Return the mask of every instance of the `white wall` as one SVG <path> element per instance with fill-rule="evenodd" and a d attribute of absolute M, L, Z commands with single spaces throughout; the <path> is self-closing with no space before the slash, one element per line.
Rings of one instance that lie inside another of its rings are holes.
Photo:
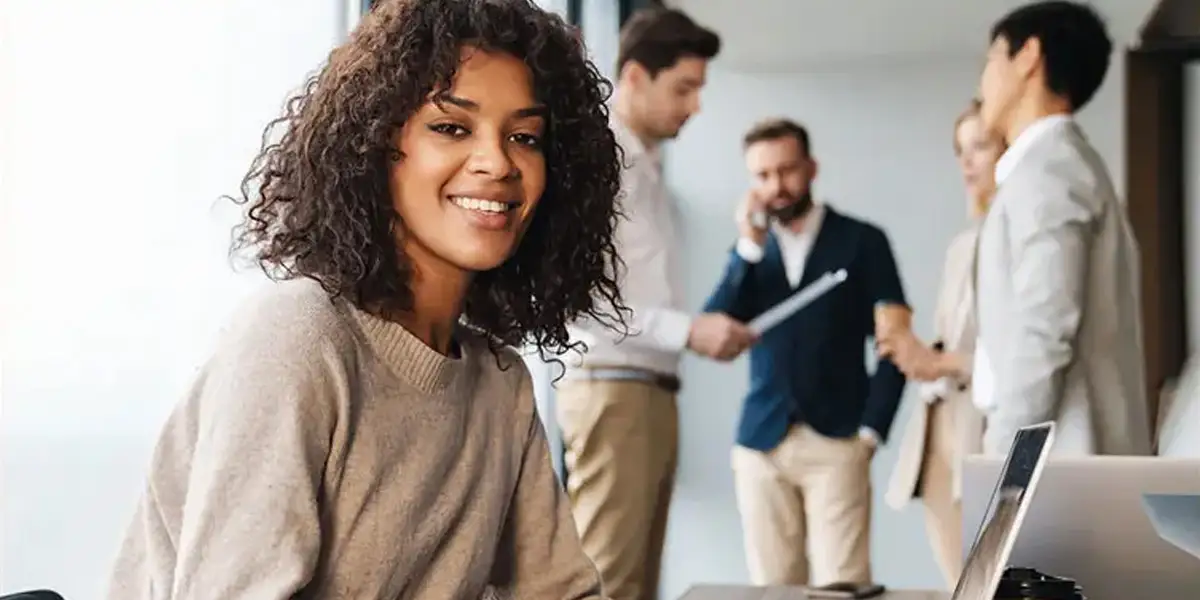
<path fill-rule="evenodd" d="M 722 62 L 736 69 L 791 69 L 826 68 L 830 63 L 897 59 L 916 61 L 959 53 L 982 52 L 987 43 L 987 33 L 996 19 L 1030 0 L 855 0 L 852 4 L 839 0 L 753 0 L 666 0 L 669 5 L 681 7 L 700 22 L 716 27 L 723 39 Z M 1158 2 L 1154 0 L 1087 0 L 1105 19 L 1116 47 L 1125 47 L 1135 42 L 1148 15 Z"/>
<path fill-rule="evenodd" d="M 341 0 L 57 0 L 6 0 L 0 10 L 5 29 L 0 57 L 4 107 L 0 112 L 0 196 L 6 205 L 0 233 L 2 363 L 0 445 L 3 510 L 0 567 L 0 591 L 50 586 L 75 599 L 100 597 L 103 580 L 141 484 L 148 453 L 162 419 L 177 400 L 227 313 L 258 278 L 233 275 L 225 255 L 234 211 L 219 195 L 234 192 L 258 145 L 261 127 L 279 111 L 286 94 L 320 63 L 340 35 Z"/>
<path fill-rule="evenodd" d="M 965 223 L 965 203 L 951 149 L 951 123 L 975 90 L 981 61 L 975 55 L 913 64 L 862 63 L 824 72 L 758 75 L 714 71 L 704 92 L 702 112 L 667 152 L 667 174 L 672 187 L 684 203 L 689 304 L 697 309 L 719 276 L 736 231 L 731 219 L 734 204 L 748 183 L 741 160 L 740 135 L 756 120 L 777 114 L 794 118 L 808 125 L 821 169 L 815 192 L 841 210 L 870 219 L 888 230 L 921 333 L 927 334 L 946 243 Z M 685 360 L 681 406 L 681 461 L 665 561 L 664 597 L 674 598 L 694 582 L 746 582 L 739 523 L 732 488 L 729 453 L 742 396 L 747 388 L 747 362 L 724 367 L 690 357 Z M 875 488 L 873 559 L 877 579 L 892 587 L 935 587 L 942 584 L 925 538 L 921 511 L 915 507 L 899 515 L 883 505 L 882 496 L 895 456 L 894 442 L 877 455 L 872 475 Z M 1116 66 L 1096 100 L 1080 117 L 1084 128 L 1110 164 L 1118 189 L 1123 189 L 1121 65 Z M 892 433 L 895 443 L 914 400 L 908 397 Z"/>

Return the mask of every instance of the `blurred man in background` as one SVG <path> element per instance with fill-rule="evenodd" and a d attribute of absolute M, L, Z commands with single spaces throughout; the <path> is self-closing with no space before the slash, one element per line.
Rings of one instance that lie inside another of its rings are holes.
<path fill-rule="evenodd" d="M 597 323 L 580 323 L 571 333 L 588 347 L 581 360 L 570 366 L 556 394 L 557 418 L 564 438 L 568 493 L 583 543 L 601 573 L 607 595 L 616 600 L 642 600 L 656 596 L 663 541 L 675 475 L 678 443 L 676 395 L 681 385 L 677 376 L 681 354 L 686 350 L 718 360 L 729 360 L 741 353 L 755 338 L 745 325 L 719 312 L 692 315 L 684 312 L 674 208 L 663 182 L 659 145 L 674 137 L 699 109 L 708 63 L 721 49 L 718 36 L 677 10 L 657 8 L 634 13 L 621 31 L 612 127 L 624 151 L 623 204 L 624 217 L 617 227 L 617 246 L 626 268 L 620 280 L 624 301 L 633 311 L 625 316 L 629 333 Z"/>
<path fill-rule="evenodd" d="M 745 161 L 754 183 L 736 213 L 740 236 L 721 281 L 705 307 L 747 322 L 828 273 L 845 269 L 846 281 L 765 333 L 751 351 L 751 389 L 744 402 L 732 457 L 736 493 L 751 578 L 755 585 L 872 583 L 869 553 L 871 497 L 869 466 L 875 450 L 890 430 L 906 381 L 891 361 L 879 360 L 874 374 L 867 374 L 866 343 L 875 333 L 875 305 L 906 305 L 903 290 L 888 239 L 876 225 L 845 215 L 815 198 L 812 185 L 818 170 L 807 129 L 791 120 L 777 119 L 759 123 L 744 136 Z"/>
<path fill-rule="evenodd" d="M 1050 420 L 1058 424 L 1055 452 L 1070 454 L 1148 454 L 1151 450 L 1150 424 L 1145 392 L 1141 323 L 1138 250 L 1124 204 L 1114 192 L 1107 167 L 1072 117 L 1097 93 L 1107 72 L 1113 45 L 1099 16 L 1085 3 L 1057 1 L 1033 3 L 1012 11 L 994 25 L 980 88 L 984 125 L 1004 137 L 1008 147 L 995 166 L 998 191 L 981 229 L 977 256 L 978 340 L 974 357 L 973 399 L 985 416 L 984 452 L 1004 455 L 1019 428 Z"/>

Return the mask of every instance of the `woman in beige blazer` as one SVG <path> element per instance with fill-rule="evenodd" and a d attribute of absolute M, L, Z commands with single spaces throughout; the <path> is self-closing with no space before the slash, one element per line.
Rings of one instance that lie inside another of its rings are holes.
<path fill-rule="evenodd" d="M 1002 142 L 986 133 L 981 124 L 976 101 L 955 122 L 954 147 L 968 192 L 970 226 L 952 239 L 947 252 L 934 317 L 935 344 L 926 345 L 913 338 L 886 347 L 892 359 L 920 389 L 921 406 L 914 410 L 905 430 L 886 499 L 889 505 L 898 510 L 917 497 L 925 504 L 927 529 L 936 559 L 951 590 L 962 569 L 961 467 L 963 456 L 981 451 L 983 419 L 971 402 L 969 387 L 971 362 L 976 332 L 974 313 L 974 257 L 979 224 L 995 191 L 994 166 L 1003 150 Z"/>

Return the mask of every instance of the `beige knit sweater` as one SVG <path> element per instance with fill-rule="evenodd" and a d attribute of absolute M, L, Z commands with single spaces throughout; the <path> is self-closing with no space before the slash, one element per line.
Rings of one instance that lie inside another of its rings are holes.
<path fill-rule="evenodd" d="M 466 337 L 458 360 L 437 354 L 401 327 L 329 298 L 315 282 L 297 281 L 273 285 L 237 316 L 186 397 L 169 418 L 155 449 L 146 488 L 118 556 L 108 595 L 111 600 L 442 599 L 479 598 L 490 585 L 504 596 L 532 600 L 599 598 L 598 574 L 581 549 L 570 513 L 554 477 L 527 370 L 514 352 L 502 352 L 499 362 L 480 339 Z"/>

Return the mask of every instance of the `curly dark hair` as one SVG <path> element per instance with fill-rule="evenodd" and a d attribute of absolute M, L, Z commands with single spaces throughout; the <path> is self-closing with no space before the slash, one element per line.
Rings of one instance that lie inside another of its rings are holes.
<path fill-rule="evenodd" d="M 249 250 L 259 266 L 273 279 L 311 278 L 333 296 L 344 296 L 361 308 L 391 313 L 411 310 L 411 265 L 400 250 L 404 227 L 394 209 L 388 183 L 391 164 L 399 157 L 392 134 L 437 91 L 449 89 L 459 65 L 463 45 L 508 53 L 524 60 L 533 75 L 536 96 L 549 109 L 544 147 L 547 169 L 546 189 L 518 249 L 502 266 L 477 274 L 465 298 L 464 322 L 500 345 L 532 344 L 545 356 L 573 349 L 566 326 L 576 318 L 589 317 L 615 328 L 625 326 L 617 278 L 620 262 L 612 239 L 619 215 L 620 152 L 610 128 L 606 101 L 613 89 L 587 58 L 581 39 L 562 19 L 535 6 L 530 0 L 387 0 L 377 2 L 344 44 L 332 51 L 327 62 L 285 106 L 284 114 L 266 127 L 261 150 L 244 179 L 236 203 L 250 204 L 244 222 L 235 229 L 234 254 Z M 282 127 L 278 142 L 271 138 Z"/>

